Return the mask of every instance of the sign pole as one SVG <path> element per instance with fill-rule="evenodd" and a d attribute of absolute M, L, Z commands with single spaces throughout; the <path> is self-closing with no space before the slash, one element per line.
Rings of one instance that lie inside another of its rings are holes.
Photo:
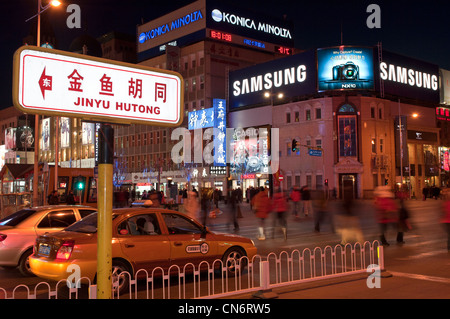
<path fill-rule="evenodd" d="M 112 289 L 112 283 L 111 279 L 112 273 L 112 226 L 113 170 L 114 136 L 114 131 L 111 125 L 101 124 L 99 131 L 99 147 L 98 182 L 98 192 L 97 196 L 98 200 L 97 243 L 97 295 L 99 299 L 111 299 Z"/>

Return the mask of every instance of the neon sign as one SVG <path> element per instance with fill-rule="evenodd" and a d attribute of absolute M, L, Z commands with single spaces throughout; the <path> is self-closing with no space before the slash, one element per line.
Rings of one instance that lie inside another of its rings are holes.
<path fill-rule="evenodd" d="M 143 43 L 147 41 L 155 38 L 161 35 L 163 35 L 169 32 L 190 24 L 199 20 L 203 19 L 202 11 L 198 10 L 184 16 L 174 20 L 171 22 L 154 28 L 148 31 L 144 32 L 140 34 L 138 39 L 139 43 Z"/>
<path fill-rule="evenodd" d="M 292 54 L 292 49 L 285 47 L 279 46 L 275 46 L 275 52 L 277 52 L 281 54 L 288 55 L 292 55 L 293 53 Z"/>
<path fill-rule="evenodd" d="M 232 36 L 231 34 L 218 31 L 211 30 L 211 38 L 217 39 L 219 40 L 223 40 L 229 42 L 233 41 L 232 40 Z"/>

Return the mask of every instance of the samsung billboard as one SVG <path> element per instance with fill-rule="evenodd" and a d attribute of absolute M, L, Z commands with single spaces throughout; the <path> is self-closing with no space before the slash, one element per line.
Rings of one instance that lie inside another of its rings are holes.
<path fill-rule="evenodd" d="M 407 98 L 439 103 L 440 98 L 439 87 L 439 67 L 436 65 L 383 50 L 382 55 L 382 60 L 379 65 L 379 75 L 383 85 L 384 85 L 384 93 Z"/>
<path fill-rule="evenodd" d="M 374 90 L 374 71 L 373 48 L 341 46 L 339 47 L 317 49 L 318 91 L 337 90 Z"/>
<path fill-rule="evenodd" d="M 230 84 L 229 89 L 230 111 L 244 106 L 265 104 L 272 103 L 271 99 L 276 97 L 280 92 L 286 98 L 311 94 L 315 92 L 316 75 L 315 64 L 315 55 L 313 50 L 306 52 L 238 70 L 230 72 L 229 77 Z"/>

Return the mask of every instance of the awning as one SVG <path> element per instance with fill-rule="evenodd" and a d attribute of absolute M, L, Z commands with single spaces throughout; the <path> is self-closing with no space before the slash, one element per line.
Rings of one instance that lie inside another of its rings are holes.
<path fill-rule="evenodd" d="M 34 164 L 16 164 L 8 163 L 6 164 L 5 164 L 0 172 L 0 179 L 3 179 L 5 174 L 9 172 L 14 179 L 21 178 L 25 176 L 28 173 L 32 172 L 34 169 Z"/>

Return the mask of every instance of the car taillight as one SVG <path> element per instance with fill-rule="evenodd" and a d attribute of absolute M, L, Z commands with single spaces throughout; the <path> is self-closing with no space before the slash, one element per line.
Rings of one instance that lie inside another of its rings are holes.
<path fill-rule="evenodd" d="M 4 241 L 7 237 L 8 236 L 4 234 L 0 234 L 0 242 Z"/>
<path fill-rule="evenodd" d="M 74 244 L 74 242 L 72 241 L 65 241 L 58 250 L 56 257 L 56 259 L 68 260 L 70 257 L 73 250 Z"/>

